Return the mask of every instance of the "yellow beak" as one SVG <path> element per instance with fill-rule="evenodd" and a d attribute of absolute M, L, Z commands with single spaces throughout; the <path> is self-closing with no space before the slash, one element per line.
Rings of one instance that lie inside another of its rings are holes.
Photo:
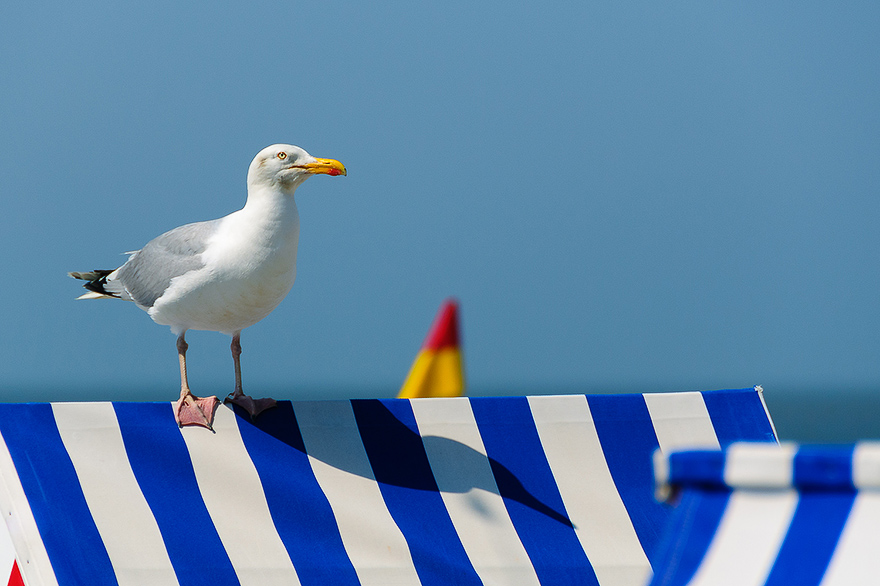
<path fill-rule="evenodd" d="M 332 176 L 341 175 L 348 175 L 343 164 L 336 160 L 332 159 L 317 158 L 315 162 L 296 166 L 302 168 L 312 174 L 327 174 Z"/>

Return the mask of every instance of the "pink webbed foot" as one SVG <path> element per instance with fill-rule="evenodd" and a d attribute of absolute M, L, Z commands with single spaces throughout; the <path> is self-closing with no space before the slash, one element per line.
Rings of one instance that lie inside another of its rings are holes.
<path fill-rule="evenodd" d="M 242 393 L 240 394 L 232 393 L 224 399 L 224 403 L 232 403 L 242 408 L 250 414 L 252 421 L 262 412 L 276 406 L 276 400 L 268 398 L 255 399 Z"/>
<path fill-rule="evenodd" d="M 177 401 L 176 410 L 176 419 L 180 427 L 187 425 L 196 425 L 205 427 L 213 432 L 212 425 L 215 411 L 220 403 L 216 396 L 212 396 L 201 398 L 197 397 L 191 393 L 187 393 Z"/>

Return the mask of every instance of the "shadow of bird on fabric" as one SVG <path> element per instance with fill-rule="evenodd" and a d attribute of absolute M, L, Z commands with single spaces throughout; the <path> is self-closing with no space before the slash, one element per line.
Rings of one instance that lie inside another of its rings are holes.
<path fill-rule="evenodd" d="M 254 423 L 243 410 L 236 409 L 240 425 L 251 425 L 289 447 L 339 470 L 366 478 L 374 479 L 381 485 L 419 491 L 466 493 L 478 489 L 494 494 L 546 516 L 568 527 L 573 526 L 563 510 L 558 510 L 542 501 L 504 464 L 458 441 L 445 437 L 419 435 L 414 427 L 414 419 L 407 422 L 401 421 L 412 413 L 406 400 L 351 400 L 314 403 L 279 401 L 277 408 L 263 413 Z M 404 409 L 403 417 L 399 417 L 388 408 L 392 404 L 396 410 Z M 360 438 L 357 444 L 348 440 L 356 432 Z M 283 457 L 284 449 L 278 449 L 277 457 Z"/>

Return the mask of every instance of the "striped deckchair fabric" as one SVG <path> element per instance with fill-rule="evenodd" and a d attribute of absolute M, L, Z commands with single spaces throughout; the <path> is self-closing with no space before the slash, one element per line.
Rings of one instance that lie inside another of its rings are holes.
<path fill-rule="evenodd" d="M 769 586 L 849 586 L 880 584 L 880 442 L 865 442 L 851 446 L 808 446 L 737 443 L 722 451 L 681 451 L 657 457 L 658 494 L 677 502 L 664 545 L 659 549 L 652 586 L 704 585 Z"/>
<path fill-rule="evenodd" d="M 9 531 L 0 529 L 0 584 L 5 584 L 8 586 L 22 586 L 22 580 L 16 559 L 14 548 Z"/>
<path fill-rule="evenodd" d="M 170 403 L 69 403 L 0 405 L 0 501 L 26 585 L 164 585 L 545 584 L 644 585 L 650 574 L 650 559 L 670 510 L 653 499 L 652 452 L 686 446 L 718 448 L 735 440 L 776 441 L 759 390 L 748 390 L 657 394 L 281 402 L 254 421 L 223 406 L 217 411 L 214 433 L 202 428 L 177 428 Z"/>

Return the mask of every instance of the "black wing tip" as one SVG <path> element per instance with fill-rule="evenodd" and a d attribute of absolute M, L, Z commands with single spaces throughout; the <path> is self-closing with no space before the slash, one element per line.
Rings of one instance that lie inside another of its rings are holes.
<path fill-rule="evenodd" d="M 82 286 L 90 291 L 111 297 L 120 298 L 119 294 L 108 291 L 104 287 L 106 283 L 106 277 L 115 271 L 113 270 L 96 270 L 87 272 L 69 272 L 68 275 L 73 278 L 86 281 Z"/>
<path fill-rule="evenodd" d="M 93 281 L 101 279 L 107 276 L 113 272 L 113 270 L 92 270 L 94 271 L 83 272 L 79 272 L 75 271 L 71 272 L 68 272 L 68 276 L 76 279 L 89 281 Z"/>

